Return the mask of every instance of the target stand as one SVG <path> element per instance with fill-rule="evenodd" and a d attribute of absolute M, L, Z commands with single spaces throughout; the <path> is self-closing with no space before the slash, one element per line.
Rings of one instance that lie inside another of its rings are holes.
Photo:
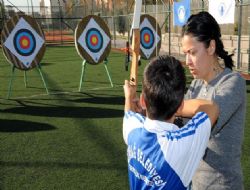
<path fill-rule="evenodd" d="M 85 70 L 86 72 L 86 67 L 88 62 L 85 60 L 84 59 L 82 63 L 81 76 L 79 86 L 79 92 L 81 92 L 82 84 L 84 80 Z M 111 87 L 113 87 L 113 84 L 112 79 L 107 66 L 108 61 L 106 58 L 103 62 L 108 78 L 110 83 Z"/>
<path fill-rule="evenodd" d="M 27 80 L 26 71 L 30 70 L 33 68 L 37 68 L 46 90 L 47 94 L 49 94 L 47 86 L 42 72 L 40 63 L 45 52 L 46 47 L 43 33 L 41 29 L 35 19 L 29 16 L 25 15 L 15 15 L 7 22 L 5 24 L 1 34 L 2 44 L 3 53 L 7 60 L 12 66 L 11 71 L 11 76 L 8 91 L 7 100 L 10 97 L 12 89 L 12 85 L 14 77 L 15 69 L 18 69 L 24 71 L 24 79 L 25 87 L 27 87 Z"/>
<path fill-rule="evenodd" d="M 11 76 L 8 89 L 7 99 L 9 99 L 11 95 L 12 89 L 12 85 L 14 77 L 16 67 L 15 69 L 15 66 L 12 66 L 11 72 Z M 37 70 L 42 80 L 44 86 L 46 90 L 46 93 L 49 94 L 49 93 L 45 79 L 43 76 L 43 73 L 41 68 L 41 64 L 39 63 L 36 67 Z M 27 82 L 28 84 L 27 79 L 27 74 L 25 70 L 24 73 L 24 84 L 26 89 L 28 87 Z"/>
<path fill-rule="evenodd" d="M 96 65 L 100 63 L 103 63 L 111 85 L 111 87 L 113 87 L 113 83 L 107 66 L 108 60 L 107 58 L 110 52 L 111 48 L 111 37 L 109 29 L 106 24 L 99 16 L 94 15 L 90 15 L 85 17 L 78 23 L 78 24 L 75 31 L 75 46 L 79 55 L 83 58 L 81 75 L 79 87 L 79 93 L 81 90 L 82 84 L 86 70 L 86 66 L 88 62 L 89 64 L 93 65 Z"/>

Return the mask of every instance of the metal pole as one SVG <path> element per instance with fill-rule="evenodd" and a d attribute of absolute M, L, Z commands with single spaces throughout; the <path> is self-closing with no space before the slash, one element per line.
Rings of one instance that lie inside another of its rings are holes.
<path fill-rule="evenodd" d="M 241 49 L 241 35 L 242 21 L 241 23 L 242 19 L 242 6 L 243 0 L 241 0 L 239 6 L 240 9 L 239 10 L 238 25 L 238 39 L 237 54 L 237 64 L 236 69 L 239 69 L 240 67 L 240 57 L 241 51 L 240 53 Z"/>
<path fill-rule="evenodd" d="M 171 19 L 171 10 L 170 6 L 171 6 L 170 0 L 168 1 L 168 5 L 169 9 L 168 8 L 169 13 L 169 17 L 167 18 L 169 18 L 168 25 L 169 39 L 169 55 L 171 55 L 171 44 L 170 46 L 171 38 L 171 23 L 170 25 Z"/>
<path fill-rule="evenodd" d="M 126 11 L 127 15 L 126 19 L 127 17 L 127 23 L 126 21 L 127 25 L 127 30 L 128 36 L 127 37 L 128 47 L 129 49 L 129 46 L 130 42 L 129 44 L 130 38 L 130 30 L 129 17 L 129 7 L 128 0 L 127 0 L 127 4 L 126 9 L 127 7 L 127 13 Z"/>
<path fill-rule="evenodd" d="M 106 58 L 104 61 L 104 65 L 106 72 L 108 76 L 109 82 L 110 80 L 111 87 L 115 86 L 113 84 L 112 79 L 107 66 L 108 61 Z"/>
<path fill-rule="evenodd" d="M 101 15 L 104 16 L 103 12 L 104 14 L 104 5 L 103 0 L 101 1 L 102 3 L 102 8 Z"/>
<path fill-rule="evenodd" d="M 11 72 L 11 78 L 9 84 L 8 92 L 7 97 L 7 99 L 9 99 L 11 94 L 12 88 L 12 84 L 14 76 L 15 71 L 15 67 L 13 66 L 12 65 Z"/>
<path fill-rule="evenodd" d="M 5 21 L 5 9 L 4 2 L 5 1 L 1 0 L 1 17 L 2 23 L 1 24 L 1 28 L 3 28 Z"/>
<path fill-rule="evenodd" d="M 87 5 L 86 0 L 84 0 L 84 5 L 85 13 L 85 17 L 87 14 Z"/>
<path fill-rule="evenodd" d="M 249 41 L 248 55 L 248 74 L 250 74 L 250 17 L 248 17 L 249 33 L 249 37 L 248 35 L 249 39 L 248 41 Z"/>
<path fill-rule="evenodd" d="M 146 0 L 144 0 L 144 10 L 145 14 L 147 11 L 146 8 L 147 10 L 146 4 Z"/>
<path fill-rule="evenodd" d="M 156 0 L 155 3 L 156 3 L 155 8 L 155 13 L 156 23 L 155 27 L 156 29 L 155 36 L 154 37 L 156 41 L 158 33 L 158 29 L 157 25 L 158 27 L 157 18 L 158 14 L 157 16 L 158 12 L 158 1 Z M 158 56 L 158 50 L 157 52 L 158 46 L 157 40 L 156 42 L 156 46 L 155 49 L 156 47 L 155 51 L 156 49 L 155 53 L 156 51 L 156 56 Z"/>
<path fill-rule="evenodd" d="M 29 11 L 29 0 L 27 0 L 28 12 L 28 16 L 30 12 Z"/>
<path fill-rule="evenodd" d="M 115 20 L 115 16 L 114 18 L 115 14 L 115 9 L 114 0 L 112 0 L 112 4 L 113 14 L 113 27 L 114 33 L 113 31 L 114 36 L 113 41 L 114 39 L 114 47 L 116 47 L 116 33 Z"/>
<path fill-rule="evenodd" d="M 60 21 L 60 32 L 61 44 L 63 44 L 62 31 L 62 24 L 63 20 L 61 7 L 60 0 L 58 0 L 59 11 Z"/>
<path fill-rule="evenodd" d="M 202 0 L 202 11 L 204 11 L 204 0 Z"/>
<path fill-rule="evenodd" d="M 32 15 L 34 19 L 34 15 L 33 4 L 33 0 L 31 0 Z"/>
<path fill-rule="evenodd" d="M 94 12 L 93 9 L 93 2 L 95 1 L 92 0 L 91 8 L 91 12 L 92 16 Z"/>
<path fill-rule="evenodd" d="M 82 85 L 84 78 L 86 67 L 86 60 L 83 60 L 82 64 L 82 68 L 80 82 L 78 91 L 80 92 L 81 90 Z"/>

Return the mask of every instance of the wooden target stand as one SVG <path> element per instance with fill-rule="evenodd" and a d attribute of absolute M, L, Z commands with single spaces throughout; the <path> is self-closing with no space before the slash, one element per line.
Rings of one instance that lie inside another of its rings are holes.
<path fill-rule="evenodd" d="M 25 87 L 27 87 L 27 76 L 26 71 L 36 68 L 41 78 L 46 90 L 47 94 L 49 93 L 45 79 L 43 75 L 40 63 L 45 52 L 46 47 L 43 33 L 41 29 L 35 19 L 29 16 L 25 15 L 15 15 L 7 22 L 5 24 L 1 34 L 2 44 L 3 53 L 7 60 L 11 65 L 11 76 L 8 89 L 7 99 L 10 98 L 15 71 L 17 69 L 24 71 L 24 79 Z"/>
<path fill-rule="evenodd" d="M 113 83 L 107 66 L 108 62 L 107 58 L 110 52 L 111 48 L 111 36 L 109 30 L 109 29 L 106 24 L 100 17 L 94 15 L 90 15 L 85 17 L 78 23 L 78 24 L 75 31 L 75 46 L 79 55 L 83 58 L 81 73 L 79 88 L 79 93 L 81 90 L 82 84 L 83 82 L 87 64 L 88 63 L 92 65 L 96 65 L 100 63 L 103 63 L 110 83 L 112 88 L 113 87 Z"/>

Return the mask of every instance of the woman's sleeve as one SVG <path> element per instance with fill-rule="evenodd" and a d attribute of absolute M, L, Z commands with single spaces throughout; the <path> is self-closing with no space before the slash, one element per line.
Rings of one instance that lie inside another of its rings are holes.
<path fill-rule="evenodd" d="M 216 102 L 219 107 L 220 111 L 220 113 L 216 126 L 217 129 L 222 127 L 227 123 L 230 118 L 234 116 L 234 115 L 242 104 L 245 104 L 246 92 L 246 84 L 244 79 L 238 74 L 233 74 L 235 75 L 230 75 L 227 77 L 216 87 L 214 95 L 212 99 Z"/>
<path fill-rule="evenodd" d="M 197 84 L 197 80 L 192 80 L 192 81 L 189 87 L 188 88 L 187 93 L 186 91 L 184 99 L 193 99 L 192 95 L 193 97 L 192 93 L 193 94 L 195 87 Z"/>
<path fill-rule="evenodd" d="M 186 93 L 185 94 L 184 100 L 185 99 L 191 99 L 191 90 L 190 89 L 192 84 L 191 84 L 188 89 Z"/>

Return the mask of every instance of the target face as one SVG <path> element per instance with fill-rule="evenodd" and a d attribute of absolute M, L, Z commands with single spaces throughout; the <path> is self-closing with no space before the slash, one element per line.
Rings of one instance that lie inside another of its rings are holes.
<path fill-rule="evenodd" d="M 17 53 L 18 53 L 23 56 L 27 56 L 31 55 L 34 51 L 36 46 L 36 43 L 35 38 L 31 31 L 30 31 L 26 29 L 19 29 L 14 36 L 14 47 Z"/>
<path fill-rule="evenodd" d="M 91 29 L 87 31 L 86 36 L 86 44 L 88 48 L 91 52 L 97 53 L 98 52 L 102 49 L 103 43 L 103 38 L 101 34 L 97 29 L 93 28 L 91 28 Z"/>
<path fill-rule="evenodd" d="M 4 54 L 9 62 L 19 69 L 26 70 L 30 69 L 36 66 L 41 60 L 45 52 L 45 42 L 42 31 L 36 21 L 32 17 L 25 15 L 19 16 L 17 15 L 10 19 L 5 25 L 2 32 L 1 37 L 2 35 L 3 50 Z"/>
<path fill-rule="evenodd" d="M 151 29 L 147 27 L 145 27 L 141 29 L 140 34 L 141 39 L 140 39 L 142 47 L 146 49 L 151 49 L 149 48 L 153 47 L 154 43 L 154 35 Z"/>
<path fill-rule="evenodd" d="M 161 44 L 161 37 L 160 39 L 161 33 L 160 28 L 158 24 L 156 22 L 155 18 L 149 15 L 143 15 L 141 16 L 140 31 L 140 52 L 142 56 L 142 58 L 147 59 L 149 59 L 157 55 L 159 52 Z"/>
<path fill-rule="evenodd" d="M 86 17 L 82 19 L 82 20 L 78 25 L 75 32 L 75 40 L 76 48 L 80 56 L 88 62 L 88 63 L 93 64 L 97 64 L 103 61 L 108 55 L 110 51 L 111 47 L 111 39 L 109 30 L 106 24 L 100 17 L 94 15 L 90 15 Z"/>

